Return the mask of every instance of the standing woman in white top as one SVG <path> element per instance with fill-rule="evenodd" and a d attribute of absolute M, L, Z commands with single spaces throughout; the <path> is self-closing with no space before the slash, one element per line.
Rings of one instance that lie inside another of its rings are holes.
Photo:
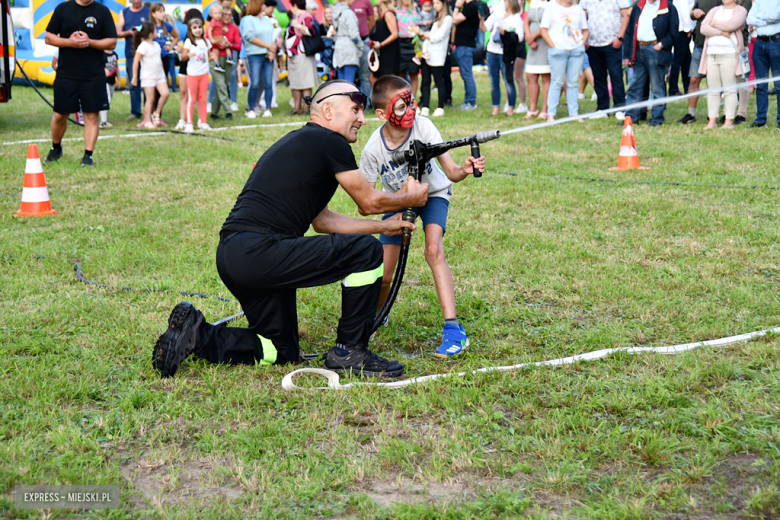
<path fill-rule="evenodd" d="M 487 31 L 491 33 L 487 48 L 487 61 L 491 86 L 492 110 L 491 117 L 499 116 L 501 101 L 501 76 L 503 75 L 507 94 L 508 108 L 506 117 L 513 117 L 516 98 L 516 92 L 514 82 L 514 70 L 507 70 L 502 38 L 508 31 L 517 34 L 518 42 L 524 44 L 523 33 L 523 22 L 520 15 L 521 11 L 518 0 L 504 0 L 495 6 L 494 10 L 485 23 Z M 514 58 L 510 61 L 514 65 Z"/>
<path fill-rule="evenodd" d="M 587 20 L 583 9 L 578 5 L 574 5 L 572 0 L 556 0 L 551 2 L 549 8 L 545 11 L 541 24 L 541 31 L 542 37 L 549 47 L 548 55 L 551 71 L 551 84 L 548 99 L 548 121 L 554 121 L 560 99 L 562 87 L 566 84 L 566 93 L 569 116 L 578 116 L 578 81 L 584 60 L 585 50 L 584 46 L 588 38 L 588 31 Z"/>
<path fill-rule="evenodd" d="M 161 46 L 155 41 L 156 33 L 155 25 L 146 21 L 136 33 L 133 41 L 135 49 L 133 68 L 132 86 L 138 86 L 139 78 L 139 66 L 141 70 L 140 84 L 144 91 L 146 98 L 144 109 L 143 126 L 148 129 L 155 129 L 160 123 L 160 115 L 169 96 L 169 92 L 161 56 Z M 154 105 L 156 92 L 159 92 L 159 99 L 155 110 Z"/>
<path fill-rule="evenodd" d="M 421 66 L 422 77 L 421 90 L 421 115 L 429 116 L 429 108 L 431 84 L 431 76 L 433 76 L 437 90 L 438 98 L 438 106 L 432 116 L 437 117 L 444 115 L 444 104 L 446 100 L 446 90 L 444 86 L 444 69 L 453 21 L 451 16 L 449 3 L 443 0 L 433 0 L 433 8 L 436 14 L 436 18 L 430 30 L 426 32 L 417 29 L 418 33 L 424 41 L 423 46 L 423 60 Z"/>
<path fill-rule="evenodd" d="M 724 93 L 724 104 L 725 120 L 722 128 L 733 129 L 738 104 L 737 77 L 743 74 L 739 54 L 744 48 L 743 31 L 748 13 L 744 7 L 737 5 L 736 0 L 723 0 L 723 4 L 710 10 L 701 25 L 701 34 L 707 37 L 704 44 L 699 70 L 699 74 L 706 74 L 708 86 L 713 89 L 730 86 Z M 720 92 L 710 92 L 707 96 L 709 121 L 705 129 L 714 129 L 717 125 L 720 103 Z"/>
<path fill-rule="evenodd" d="M 547 118 L 548 95 L 550 86 L 550 68 L 548 60 L 548 45 L 541 37 L 540 24 L 545 11 L 549 7 L 551 2 L 542 0 L 532 0 L 528 9 L 528 15 L 524 22 L 524 35 L 529 47 L 525 69 L 526 71 L 529 108 L 526 118 L 538 117 Z M 539 108 L 539 98 L 540 94 L 539 81 L 540 76 L 542 83 L 541 95 L 542 93 L 541 114 Z"/>

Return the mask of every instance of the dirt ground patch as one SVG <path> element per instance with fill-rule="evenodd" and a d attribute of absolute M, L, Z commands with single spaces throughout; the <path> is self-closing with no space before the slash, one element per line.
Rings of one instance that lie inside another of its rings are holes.
<path fill-rule="evenodd" d="M 143 459 L 122 467 L 122 473 L 134 491 L 131 496 L 131 501 L 136 509 L 156 508 L 162 505 L 197 502 L 203 500 L 213 501 L 234 499 L 240 497 L 244 491 L 239 486 L 226 484 L 224 478 L 219 475 L 218 468 L 231 468 L 231 461 L 224 459 L 200 458 L 180 463 Z"/>

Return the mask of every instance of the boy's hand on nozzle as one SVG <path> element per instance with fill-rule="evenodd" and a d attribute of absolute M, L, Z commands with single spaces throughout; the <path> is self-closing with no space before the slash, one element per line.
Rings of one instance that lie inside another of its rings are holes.
<path fill-rule="evenodd" d="M 476 159 L 471 157 L 467 157 L 463 165 L 463 171 L 468 175 L 474 173 L 475 167 L 480 171 L 484 171 L 485 167 L 485 158 L 486 157 L 482 156 Z"/>
<path fill-rule="evenodd" d="M 382 221 L 382 223 L 386 226 L 386 230 L 382 231 L 382 234 L 389 236 L 400 234 L 402 233 L 404 228 L 407 228 L 411 230 L 412 237 L 416 228 L 416 227 L 413 223 L 403 220 L 403 212 L 399 212 L 391 217 Z"/>
<path fill-rule="evenodd" d="M 421 183 L 411 176 L 409 176 L 407 180 L 399 191 L 408 193 L 414 196 L 414 202 L 413 206 L 418 207 L 424 206 L 428 198 L 428 183 Z"/>

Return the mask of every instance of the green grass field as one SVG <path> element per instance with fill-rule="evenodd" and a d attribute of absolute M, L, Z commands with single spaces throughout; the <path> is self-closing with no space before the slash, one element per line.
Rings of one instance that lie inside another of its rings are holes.
<path fill-rule="evenodd" d="M 291 130 L 291 126 L 218 131 L 236 142 L 176 134 L 100 140 L 93 170 L 78 167 L 84 144 L 66 140 L 64 159 L 44 168 L 56 217 L 18 219 L 27 144 L 0 145 L 0 516 L 11 518 L 403 518 L 780 519 L 780 339 L 776 336 L 718 349 L 704 348 L 674 356 L 624 354 L 590 363 L 452 378 L 397 390 L 371 388 L 290 393 L 281 390 L 281 378 L 296 367 L 227 367 L 188 360 L 173 379 L 161 381 L 151 366 L 151 349 L 182 289 L 231 297 L 217 275 L 214 259 L 219 230 L 262 149 Z M 444 247 L 455 278 L 458 311 L 473 344 L 460 359 L 433 359 L 443 320 L 420 237 L 415 238 L 405 282 L 387 328 L 380 329 L 373 347 L 382 355 L 404 361 L 408 377 L 551 359 L 604 348 L 667 345 L 711 339 L 780 326 L 780 211 L 777 204 L 780 169 L 777 129 L 703 132 L 703 124 L 677 125 L 686 108 L 680 103 L 668 106 L 666 126 L 635 126 L 640 158 L 650 171 L 615 172 L 621 132 L 614 119 L 572 123 L 506 137 L 481 146 L 489 162 L 485 176 L 456 185 Z M 14 507 L 14 486 L 24 484 L 121 484 L 121 509 L 104 511 L 22 510 Z M 341 292 L 335 285 L 298 292 L 302 351 L 321 352 L 333 345 Z M 50 110 L 30 88 L 15 88 L 13 102 L 0 107 L 0 140 L 49 139 Z M 529 124 L 525 119 L 490 118 L 489 84 L 485 73 L 478 74 L 479 110 L 435 120 L 445 139 Z M 122 121 L 129 112 L 129 96 L 117 93 L 110 115 L 115 126 L 101 136 L 140 133 Z M 79 283 L 68 260 L 80 261 L 86 277 L 109 285 L 172 290 L 169 294 L 99 288 Z M 192 301 L 213 321 L 240 311 L 238 304 L 197 298 Z M 234 120 L 232 125 L 288 122 L 288 90 L 279 88 L 280 108 L 272 120 Z M 330 208 L 357 217 L 354 203 L 339 189 Z M 164 115 L 169 124 L 177 121 L 178 95 L 173 95 Z M 368 122 L 354 148 L 357 156 L 378 122 Z M 302 376 L 296 383 L 315 387 L 325 381 Z M 455 102 L 462 102 L 462 82 L 455 76 Z M 461 163 L 469 151 L 460 148 L 452 154 Z M 66 138 L 80 137 L 80 129 L 70 126 Z M 595 102 L 586 101 L 580 111 L 595 111 Z M 770 122 L 775 114 L 775 98 L 770 98 Z"/>

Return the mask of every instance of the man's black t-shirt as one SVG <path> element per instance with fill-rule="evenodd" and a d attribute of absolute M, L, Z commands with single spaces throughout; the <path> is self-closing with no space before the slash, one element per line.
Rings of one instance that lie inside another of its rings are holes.
<path fill-rule="evenodd" d="M 273 232 L 303 236 L 316 216 L 326 207 L 338 187 L 335 173 L 358 169 L 352 149 L 346 139 L 340 134 L 310 122 L 299 130 L 293 131 L 278 141 L 263 154 L 250 175 L 233 209 L 223 225 L 222 231 L 242 231 Z"/>
<path fill-rule="evenodd" d="M 117 37 L 116 26 L 110 11 L 107 7 L 94 1 L 86 6 L 79 5 L 75 0 L 71 0 L 57 5 L 47 26 L 46 31 L 64 38 L 69 38 L 74 32 L 81 31 L 85 32 L 90 39 L 98 40 Z M 57 76 L 83 80 L 105 78 L 104 67 L 104 51 L 90 47 L 82 48 L 60 47 Z"/>
<path fill-rule="evenodd" d="M 479 1 L 472 1 L 463 5 L 461 12 L 466 18 L 466 20 L 457 25 L 454 43 L 456 46 L 469 47 L 476 47 L 476 38 L 479 28 Z"/>

